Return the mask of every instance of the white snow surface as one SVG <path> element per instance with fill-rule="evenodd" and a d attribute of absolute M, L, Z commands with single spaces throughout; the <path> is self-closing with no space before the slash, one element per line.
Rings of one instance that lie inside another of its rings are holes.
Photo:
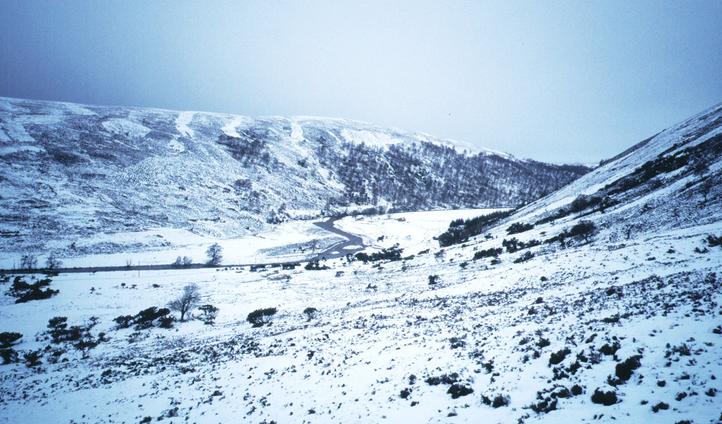
<path fill-rule="evenodd" d="M 481 230 L 478 236 L 442 248 L 434 238 L 456 218 L 470 218 L 490 211 L 446 211 L 343 218 L 336 226 L 361 238 L 370 254 L 401 248 L 400 260 L 361 261 L 339 258 L 292 269 L 277 266 L 254 270 L 244 267 L 73 273 L 51 276 L 48 288 L 59 292 L 46 299 L 17 303 L 15 274 L 0 281 L 0 332 L 19 332 L 23 336 L 10 347 L 19 355 L 0 367 L 0 423 L 58 422 L 93 423 L 148 422 L 235 422 L 364 423 L 372 422 L 477 423 L 642 423 L 718 423 L 721 417 L 722 377 L 722 173 L 719 131 L 721 108 L 714 108 L 664 132 L 577 181 Z M 705 142 L 705 151 L 672 170 L 649 168 L 658 174 L 609 196 L 614 202 L 603 208 L 591 208 L 540 221 L 582 193 L 597 193 L 648 163 Z M 299 244 L 338 237 L 295 221 L 224 244 L 226 257 L 250 257 L 262 247 L 291 255 Z M 150 307 L 164 307 L 192 283 L 199 285 L 200 303 L 220 308 L 214 324 L 203 325 L 199 308 L 166 330 L 155 322 L 147 328 L 119 328 L 124 319 Z M 105 243 L 133 244 L 137 238 L 187 246 L 164 257 L 163 261 L 224 237 L 203 237 L 150 229 L 147 233 L 104 235 L 88 242 L 95 246 Z M 98 322 L 88 332 L 97 346 L 82 351 L 73 340 L 53 339 L 48 327 L 51 317 L 66 316 L 69 327 Z M 584 220 L 595 224 L 588 238 L 569 236 L 560 242 L 558 236 Z M 276 307 L 266 322 L 254 327 L 248 320 L 250 312 Z M 510 235 L 511 223 L 531 223 L 527 230 Z M 501 249 L 515 239 L 532 247 Z M 45 277 L 24 275 L 28 284 Z"/>

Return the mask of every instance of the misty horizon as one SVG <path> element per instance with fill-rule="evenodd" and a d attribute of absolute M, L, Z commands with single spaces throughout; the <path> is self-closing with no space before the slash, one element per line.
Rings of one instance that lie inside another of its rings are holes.
<path fill-rule="evenodd" d="M 475 147 L 506 152 L 518 157 L 556 163 L 597 163 L 691 115 L 722 101 L 722 82 L 715 76 L 722 65 L 722 40 L 716 29 L 722 14 L 722 3 L 622 2 L 534 4 L 405 2 L 388 5 L 379 2 L 362 5 L 319 1 L 302 3 L 218 2 L 209 6 L 191 2 L 174 2 L 172 8 L 161 2 L 66 2 L 26 1 L 0 4 L 2 29 L 0 96 L 81 103 L 216 112 L 252 116 L 318 116 L 355 120 L 461 142 Z"/>

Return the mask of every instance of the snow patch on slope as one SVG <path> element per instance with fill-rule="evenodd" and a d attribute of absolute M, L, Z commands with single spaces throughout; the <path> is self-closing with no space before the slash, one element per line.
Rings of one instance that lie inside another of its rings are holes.
<path fill-rule="evenodd" d="M 192 120 L 195 113 L 186 111 L 184 112 L 180 112 L 176 120 L 176 127 L 177 131 L 182 135 L 180 136 L 193 137 L 195 132 L 188 126 Z"/>
<path fill-rule="evenodd" d="M 151 130 L 148 128 L 142 125 L 127 119 L 119 118 L 111 118 L 106 120 L 102 123 L 103 127 L 109 132 L 115 135 L 119 135 L 134 138 L 141 138 L 148 134 Z"/>

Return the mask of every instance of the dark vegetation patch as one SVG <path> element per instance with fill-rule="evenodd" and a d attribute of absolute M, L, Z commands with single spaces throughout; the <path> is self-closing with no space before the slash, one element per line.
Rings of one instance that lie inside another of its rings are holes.
<path fill-rule="evenodd" d="M 117 317 L 113 320 L 119 329 L 128 328 L 134 325 L 136 330 L 141 330 L 153 327 L 168 328 L 172 328 L 174 320 L 172 316 L 170 316 L 170 309 L 166 308 L 159 308 L 154 306 L 140 311 L 140 312 L 135 315 L 122 315 Z"/>
<path fill-rule="evenodd" d="M 270 325 L 271 321 L 271 317 L 277 313 L 277 309 L 273 307 L 269 308 L 258 309 L 248 314 L 247 321 L 252 324 L 253 327 L 261 327 L 264 325 Z"/>
<path fill-rule="evenodd" d="M 368 253 L 360 252 L 355 255 L 356 259 L 363 261 L 364 263 L 371 262 L 379 261 L 383 260 L 396 261 L 401 259 L 401 254 L 403 250 L 396 245 L 389 248 L 384 249 L 378 252 L 375 252 L 369 255 Z"/>
<path fill-rule="evenodd" d="M 317 315 L 319 311 L 317 308 L 313 307 L 308 307 L 304 309 L 303 313 L 306 317 L 308 321 L 314 319 Z"/>
<path fill-rule="evenodd" d="M 474 253 L 473 259 L 476 260 L 484 258 L 492 257 L 496 257 L 502 253 L 502 248 L 488 248 L 490 249 L 482 250 L 478 251 Z"/>
<path fill-rule="evenodd" d="M 79 325 L 68 325 L 67 321 L 67 317 L 58 316 L 50 319 L 47 325 L 48 330 L 44 335 L 49 338 L 52 344 L 60 344 L 69 345 L 82 352 L 84 359 L 88 355 L 90 350 L 95 348 L 102 342 L 107 341 L 106 335 L 102 332 L 95 336 L 90 331 L 96 326 L 99 321 L 97 317 L 91 317 L 86 323 Z M 49 355 L 48 361 L 52 363 L 57 362 L 66 350 L 61 348 L 52 349 L 46 349 Z"/>
<path fill-rule="evenodd" d="M 516 223 L 511 224 L 506 230 L 509 235 L 521 233 L 530 230 L 534 228 L 534 225 L 532 224 L 520 222 L 516 222 Z"/>
<path fill-rule="evenodd" d="M 571 352 L 569 348 L 565 348 L 551 354 L 550 357 L 549 361 L 549 365 L 556 365 L 562 362 Z"/>
<path fill-rule="evenodd" d="M 617 395 L 615 391 L 604 391 L 597 387 L 591 397 L 591 401 L 596 404 L 600 404 L 605 406 L 609 406 L 613 405 L 617 403 L 618 399 Z"/>
<path fill-rule="evenodd" d="M 718 246 L 722 247 L 722 235 L 718 236 L 711 234 L 712 235 L 708 235 L 707 240 L 709 247 L 716 247 Z"/>
<path fill-rule="evenodd" d="M 307 270 L 326 270 L 331 269 L 326 265 L 321 265 L 318 259 L 312 259 L 306 264 L 304 268 Z"/>
<path fill-rule="evenodd" d="M 453 383 L 449 388 L 446 393 L 451 395 L 452 399 L 456 399 L 460 397 L 469 395 L 469 394 L 473 393 L 473 389 L 466 385 L 458 383 Z"/>
<path fill-rule="evenodd" d="M 209 325 L 213 325 L 217 316 L 219 309 L 211 304 L 205 304 L 198 307 L 201 312 L 199 318 L 204 324 Z"/>
<path fill-rule="evenodd" d="M 526 252 L 513 261 L 515 262 L 513 263 L 520 263 L 525 262 L 531 260 L 534 256 L 533 252 L 527 251 Z"/>
<path fill-rule="evenodd" d="M 521 241 L 515 238 L 508 240 L 504 239 L 502 242 L 502 246 L 505 248 L 508 253 L 514 253 L 520 250 L 529 248 L 540 245 L 541 243 L 540 241 L 533 239 L 526 242 Z"/>
<path fill-rule="evenodd" d="M 640 361 L 642 357 L 641 355 L 635 355 L 615 365 L 615 371 L 616 379 L 609 379 L 610 384 L 615 385 L 623 384 L 630 379 L 634 371 L 642 366 Z"/>
<path fill-rule="evenodd" d="M 568 241 L 572 240 L 590 242 L 593 237 L 597 232 L 597 227 L 592 221 L 582 220 L 577 223 L 567 230 L 562 231 L 559 235 L 546 240 L 545 243 L 559 242 L 563 247 L 567 247 Z"/>
<path fill-rule="evenodd" d="M 448 230 L 437 237 L 441 247 L 444 247 L 465 242 L 470 238 L 479 235 L 499 222 L 511 215 L 513 211 L 499 211 L 469 219 L 458 219 L 451 222 Z"/>
<path fill-rule="evenodd" d="M 51 279 L 45 278 L 32 283 L 27 283 L 23 277 L 16 276 L 7 294 L 15 298 L 15 303 L 23 303 L 35 300 L 41 300 L 51 298 L 59 293 L 60 291 L 47 288 L 51 283 Z"/>
<path fill-rule="evenodd" d="M 487 395 L 482 395 L 481 399 L 483 404 L 494 408 L 505 407 L 510 404 L 510 400 L 509 396 L 498 394 L 492 398 L 485 396 Z"/>

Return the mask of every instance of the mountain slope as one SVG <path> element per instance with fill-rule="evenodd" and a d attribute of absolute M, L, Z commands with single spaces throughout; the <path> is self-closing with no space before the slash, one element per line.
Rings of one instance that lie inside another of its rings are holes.
<path fill-rule="evenodd" d="M 314 216 L 351 207 L 381 206 L 401 210 L 472 207 L 507 207 L 529 202 L 577 178 L 588 170 L 584 167 L 545 164 L 485 151 L 469 152 L 430 136 L 386 129 L 351 121 L 314 118 L 250 118 L 236 115 L 137 108 L 88 106 L 75 104 L 0 98 L 0 179 L 3 185 L 0 201 L 0 230 L 6 237 L 8 248 L 43 249 L 41 241 L 61 235 L 77 237 L 102 232 L 113 233 L 159 227 L 179 228 L 220 237 L 232 237 L 291 216 Z"/>
<path fill-rule="evenodd" d="M 103 423 L 172 421 L 205 422 L 346 422 L 519 423 L 720 422 L 722 385 L 722 155 L 720 148 L 722 108 L 715 107 L 642 143 L 567 186 L 479 230 L 479 236 L 442 248 L 428 235 L 443 230 L 439 216 L 449 221 L 457 211 L 345 217 L 336 224 L 374 244 L 360 260 L 335 259 L 313 267 L 216 270 L 212 269 L 72 274 L 62 274 L 46 284 L 60 292 L 49 298 L 17 304 L 12 275 L 0 280 L 0 331 L 20 333 L 2 351 L 9 360 L 0 367 L 0 422 L 16 423 L 48 420 Z M 189 282 L 198 285 L 204 303 L 220 308 L 214 324 L 171 321 L 172 329 L 139 320 L 178 295 Z M 67 326 L 95 346 L 64 340 L 58 315 L 67 316 Z M 246 319 L 256 311 L 276 311 L 259 326 Z M 372 255 L 394 247 L 403 250 L 397 255 Z"/>

